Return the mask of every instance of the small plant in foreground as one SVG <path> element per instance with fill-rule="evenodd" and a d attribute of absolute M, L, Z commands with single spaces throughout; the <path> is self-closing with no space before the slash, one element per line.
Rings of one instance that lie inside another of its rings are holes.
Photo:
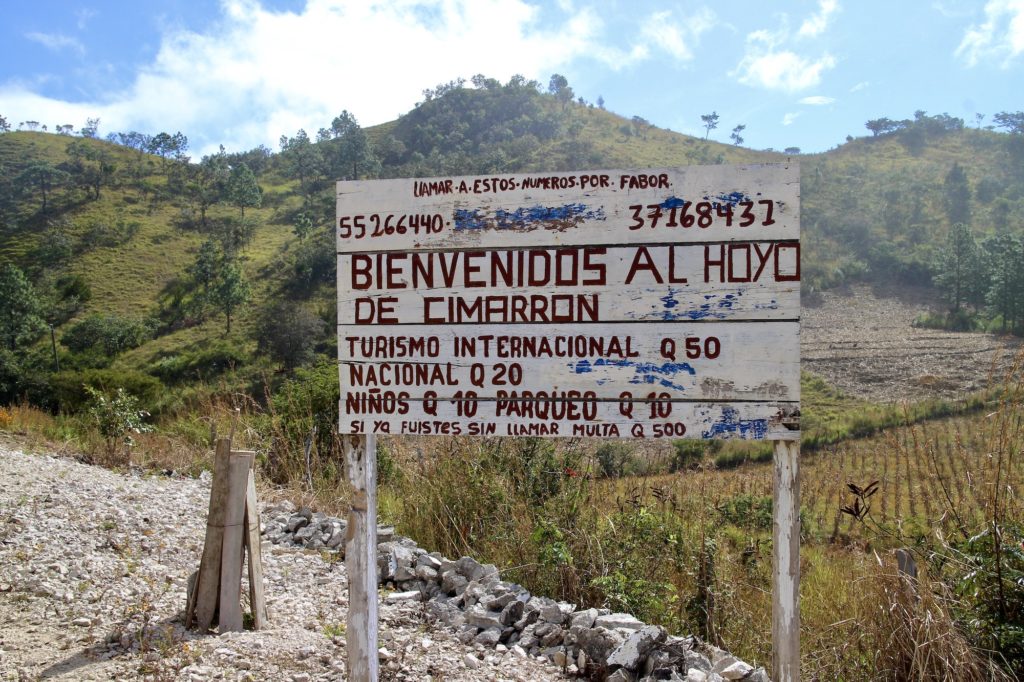
<path fill-rule="evenodd" d="M 105 441 L 107 454 L 113 457 L 119 443 L 129 449 L 134 443 L 132 434 L 139 434 L 151 431 L 152 427 L 145 423 L 144 419 L 149 416 L 148 412 L 140 408 L 138 399 L 126 392 L 122 388 L 118 388 L 113 398 L 89 386 L 84 387 L 90 397 L 89 413 Z"/>

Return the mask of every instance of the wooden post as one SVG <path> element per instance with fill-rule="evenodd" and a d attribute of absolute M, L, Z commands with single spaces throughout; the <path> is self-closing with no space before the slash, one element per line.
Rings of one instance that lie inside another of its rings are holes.
<path fill-rule="evenodd" d="M 252 613 L 254 630 L 260 630 L 265 628 L 267 624 L 267 617 L 265 597 L 263 585 L 263 574 L 261 552 L 261 536 L 260 521 L 257 503 L 254 470 L 250 468 L 248 478 L 245 505 L 245 546 L 248 553 L 248 569 L 250 604 Z"/>
<path fill-rule="evenodd" d="M 228 484 L 228 492 L 225 502 L 227 509 L 224 520 L 223 548 L 220 569 L 219 610 L 219 632 L 241 631 L 243 626 L 242 610 L 240 604 L 240 587 L 243 557 L 245 502 L 248 480 L 253 458 L 253 453 L 232 452 L 229 457 Z"/>
<path fill-rule="evenodd" d="M 200 630 L 205 631 L 211 627 L 218 600 L 221 559 L 226 508 L 224 503 L 227 493 L 230 446 L 232 442 L 228 439 L 218 439 L 216 445 L 213 475 L 204 549 L 199 572 L 193 592 L 194 613 L 196 622 Z M 191 625 L 192 614 L 186 614 L 186 626 Z"/>
<path fill-rule="evenodd" d="M 376 484 L 376 435 L 342 437 L 347 466 L 347 475 L 353 490 L 346 537 L 346 562 L 349 590 L 348 617 L 346 633 L 348 658 L 348 679 L 354 682 L 377 682 L 379 673 L 378 658 L 377 535 Z"/>
<path fill-rule="evenodd" d="M 773 552 L 772 632 L 773 638 L 773 679 L 777 682 L 798 682 L 800 670 L 800 624 L 799 601 L 800 566 L 800 537 L 799 440 L 777 440 L 774 447 Z"/>

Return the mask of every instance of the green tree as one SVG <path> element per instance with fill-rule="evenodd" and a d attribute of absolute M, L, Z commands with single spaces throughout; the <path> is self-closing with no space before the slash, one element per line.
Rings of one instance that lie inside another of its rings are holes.
<path fill-rule="evenodd" d="M 264 310 L 256 324 L 257 351 L 268 354 L 270 358 L 291 370 L 297 367 L 310 364 L 315 357 L 314 349 L 324 332 L 325 324 L 322 319 L 304 307 L 294 302 L 285 301 Z"/>
<path fill-rule="evenodd" d="M 250 287 L 237 263 L 230 262 L 222 266 L 215 286 L 212 290 L 212 303 L 225 314 L 226 322 L 226 333 L 230 334 L 232 318 L 235 311 L 249 300 L 251 293 Z"/>
<path fill-rule="evenodd" d="M 1018 235 L 1000 234 L 986 239 L 983 243 L 983 249 L 990 269 L 990 284 L 986 297 L 986 302 L 991 316 L 1000 318 L 1001 330 L 1017 333 L 1024 318 L 1024 242 Z"/>
<path fill-rule="evenodd" d="M 937 273 L 934 278 L 935 283 L 945 294 L 953 315 L 959 315 L 966 303 L 978 300 L 985 290 L 984 284 L 986 279 L 983 259 L 973 234 L 968 226 L 963 223 L 957 223 L 951 229 L 944 249 L 940 252 L 937 267 Z"/>
<path fill-rule="evenodd" d="M 744 139 L 741 135 L 742 131 L 747 127 L 743 124 L 740 124 L 733 128 L 729 138 L 733 140 L 734 145 L 738 146 L 743 143 Z"/>
<path fill-rule="evenodd" d="M 198 164 L 188 165 L 187 177 L 185 189 L 187 197 L 195 209 L 199 210 L 200 224 L 204 230 L 207 226 L 207 213 L 210 207 L 222 200 L 229 177 L 229 169 L 224 149 L 222 145 L 218 153 L 204 156 Z"/>
<path fill-rule="evenodd" d="M 299 181 L 301 194 L 308 199 L 317 188 L 323 169 L 323 159 L 319 148 L 312 143 L 304 130 L 300 129 L 293 138 L 282 136 L 280 140 L 281 152 L 280 157 L 288 176 Z"/>
<path fill-rule="evenodd" d="M 355 180 L 361 177 L 376 175 L 380 169 L 380 163 L 365 132 L 359 125 L 355 117 L 346 110 L 334 119 L 330 129 L 322 131 L 321 136 L 327 140 L 326 146 L 331 175 L 336 178 Z"/>
<path fill-rule="evenodd" d="M 10 131 L 11 127 L 9 123 L 5 117 L 0 116 L 0 133 L 5 133 Z"/>
<path fill-rule="evenodd" d="M 569 86 L 567 78 L 560 74 L 553 74 L 549 81 L 548 92 L 553 95 L 562 105 L 563 112 L 569 103 L 573 100 L 574 96 L 573 89 Z"/>
<path fill-rule="evenodd" d="M 70 173 L 77 177 L 79 183 L 92 191 L 94 200 L 100 199 L 102 186 L 110 184 L 117 167 L 110 153 L 104 148 L 95 143 L 90 143 L 83 140 L 74 140 L 67 145 L 66 149 L 69 159 L 67 167 Z"/>
<path fill-rule="evenodd" d="M 0 334 L 10 351 L 15 350 L 20 343 L 32 341 L 38 336 L 44 325 L 40 303 L 32 285 L 17 266 L 5 262 L 0 268 Z"/>
<path fill-rule="evenodd" d="M 970 206 L 971 194 L 966 172 L 958 162 L 954 162 L 944 181 L 944 207 L 951 224 L 962 223 L 966 225 L 970 223 L 971 210 Z"/>
<path fill-rule="evenodd" d="M 256 208 L 260 206 L 262 201 L 261 191 L 252 170 L 244 163 L 240 163 L 231 169 L 227 190 L 231 202 L 240 209 L 242 219 L 244 220 L 245 207 Z"/>
<path fill-rule="evenodd" d="M 25 191 L 38 191 L 41 199 L 41 212 L 45 213 L 48 209 L 48 200 L 53 190 L 62 184 L 70 177 L 68 173 L 47 162 L 42 161 L 32 163 L 21 172 L 15 179 L 15 185 Z"/>
<path fill-rule="evenodd" d="M 717 128 L 719 119 L 717 112 L 713 111 L 712 113 L 699 116 L 700 117 L 706 130 L 705 140 L 709 138 L 710 131 Z"/>
<path fill-rule="evenodd" d="M 314 226 L 311 218 L 307 212 L 301 212 L 296 217 L 293 226 L 293 232 L 300 241 L 304 241 L 313 231 Z"/>
<path fill-rule="evenodd" d="M 997 112 L 993 117 L 996 126 L 1005 129 L 1010 133 L 1014 135 L 1024 135 L 1024 111 L 1008 112 Z"/>

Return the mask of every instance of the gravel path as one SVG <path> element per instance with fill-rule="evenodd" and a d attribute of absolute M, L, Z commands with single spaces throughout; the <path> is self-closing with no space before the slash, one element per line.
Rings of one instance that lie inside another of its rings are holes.
<path fill-rule="evenodd" d="M 347 585 L 344 564 L 327 562 L 319 553 L 283 549 L 264 543 L 263 554 L 270 627 L 265 631 L 206 636 L 182 630 L 186 577 L 199 566 L 210 484 L 198 480 L 118 473 L 67 459 L 24 453 L 14 444 L 0 440 L 0 680 L 264 680 L 300 682 L 346 679 L 344 633 Z M 555 667 L 513 653 L 461 644 L 452 631 L 429 621 L 419 603 L 381 604 L 381 680 L 509 680 L 536 681 L 564 679 Z"/>

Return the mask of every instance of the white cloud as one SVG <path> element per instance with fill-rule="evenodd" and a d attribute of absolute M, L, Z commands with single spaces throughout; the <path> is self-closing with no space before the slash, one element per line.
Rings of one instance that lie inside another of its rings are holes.
<path fill-rule="evenodd" d="M 55 52 L 59 52 L 65 49 L 69 49 L 83 56 L 86 52 L 84 45 L 75 38 L 58 33 L 29 32 L 25 34 L 25 38 L 31 41 L 36 42 Z"/>
<path fill-rule="evenodd" d="M 834 103 L 836 99 L 832 97 L 822 96 L 808 96 L 799 100 L 800 104 L 815 106 L 820 106 Z"/>
<path fill-rule="evenodd" d="M 984 7 L 985 21 L 969 27 L 955 53 L 958 57 L 963 57 L 969 66 L 974 66 L 983 59 L 1002 60 L 1001 66 L 1006 69 L 1013 59 L 1024 52 L 1024 0 L 989 0 Z"/>
<path fill-rule="evenodd" d="M 667 10 L 653 13 L 643 25 L 641 33 L 647 41 L 663 50 L 680 62 L 691 61 L 694 56 L 693 49 L 699 42 L 700 36 L 715 26 L 716 20 L 714 13 L 706 6 L 696 12 L 685 17 L 677 17 L 674 12 Z"/>
<path fill-rule="evenodd" d="M 836 61 L 830 54 L 826 53 L 816 60 L 806 58 L 787 50 L 778 50 L 771 46 L 766 48 L 753 45 L 748 38 L 747 53 L 731 74 L 737 76 L 740 83 L 747 85 L 788 92 L 796 92 L 817 86 L 821 83 L 823 72 L 834 67 Z"/>
<path fill-rule="evenodd" d="M 75 11 L 76 23 L 79 30 L 84 30 L 87 26 L 89 22 L 98 13 L 94 10 L 86 8 Z"/>
<path fill-rule="evenodd" d="M 751 32 L 747 37 L 745 55 L 729 75 L 736 78 L 742 84 L 787 92 L 798 92 L 821 84 L 823 72 L 835 67 L 836 59 L 826 51 L 815 59 L 799 54 L 787 47 L 793 43 L 787 24 L 787 17 L 782 14 L 782 26 L 777 32 L 764 29 Z M 804 32 L 809 22 L 818 17 L 824 16 L 827 23 L 827 15 L 835 11 L 836 4 L 828 0 L 821 0 L 822 15 L 816 15 L 804 23 L 800 30 Z M 814 24 L 807 31 L 816 31 Z"/>
<path fill-rule="evenodd" d="M 856 84 L 850 88 L 849 93 L 854 93 L 866 89 L 870 86 L 870 81 L 863 81 Z"/>
<path fill-rule="evenodd" d="M 823 33 L 827 28 L 831 17 L 838 11 L 839 7 L 837 0 L 820 0 L 819 5 L 819 12 L 805 19 L 798 31 L 798 37 L 816 37 Z"/>
<path fill-rule="evenodd" d="M 791 112 L 785 114 L 781 122 L 782 126 L 789 126 L 801 115 L 800 112 Z"/>
<path fill-rule="evenodd" d="M 578 8 L 570 14 L 540 17 L 540 9 L 525 0 L 308 0 L 301 13 L 265 10 L 257 0 L 222 0 L 223 17 L 201 33 L 168 27 L 154 60 L 140 70 L 130 86 L 77 104 L 41 96 L 28 84 L 10 82 L 0 85 L 0 98 L 9 119 L 30 118 L 52 124 L 69 122 L 84 123 L 87 116 L 101 118 L 101 133 L 126 130 L 186 132 L 196 155 L 214 151 L 221 141 L 231 150 L 247 149 L 261 143 L 275 146 L 280 134 L 292 135 L 301 127 L 311 134 L 346 108 L 365 126 L 385 122 L 410 109 L 420 99 L 423 89 L 448 80 L 480 73 L 504 81 L 516 73 L 545 82 L 552 72 L 562 72 L 572 60 L 584 57 L 616 69 L 649 56 L 640 46 L 624 50 L 607 45 L 603 22 L 596 12 Z"/>

